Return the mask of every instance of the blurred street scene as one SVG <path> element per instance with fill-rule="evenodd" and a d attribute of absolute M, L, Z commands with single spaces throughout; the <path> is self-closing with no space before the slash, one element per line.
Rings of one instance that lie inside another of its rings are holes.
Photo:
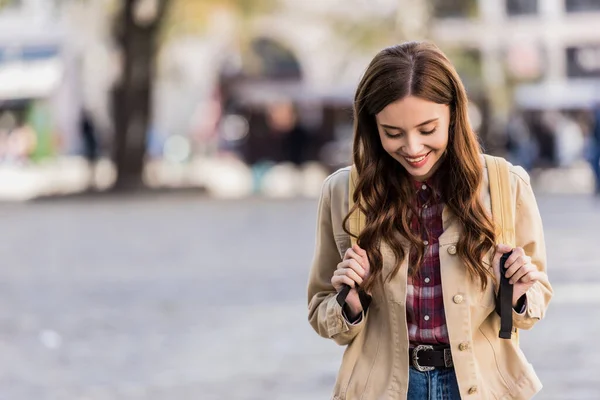
<path fill-rule="evenodd" d="M 465 0 L 413 2 L 404 0 L 343 1 L 257 0 L 0 0 L 0 199 L 18 200 L 90 190 L 196 187 L 218 198 L 242 198 L 252 195 L 275 197 L 316 197 L 324 175 L 350 162 L 353 92 L 369 60 L 382 47 L 405 40 L 431 39 L 451 57 L 468 89 L 471 121 L 488 153 L 503 155 L 529 170 L 542 191 L 593 193 L 600 149 L 600 50 L 596 26 L 600 20 L 600 0 Z"/>
<path fill-rule="evenodd" d="M 0 213 L 4 227 L 0 231 L 0 400 L 200 399 L 205 400 L 309 400 L 329 398 L 343 349 L 317 336 L 308 325 L 305 291 L 313 249 L 317 198 L 326 175 L 351 163 L 353 93 L 369 61 L 382 47 L 408 40 L 430 39 L 447 53 L 466 85 L 470 101 L 469 118 L 487 153 L 503 156 L 529 170 L 543 216 L 548 243 L 549 271 L 556 293 L 546 321 L 521 336 L 524 350 L 545 384 L 540 400 L 600 400 L 600 355 L 591 342 L 600 332 L 600 259 L 596 253 L 600 203 L 600 0 L 0 0 Z"/>

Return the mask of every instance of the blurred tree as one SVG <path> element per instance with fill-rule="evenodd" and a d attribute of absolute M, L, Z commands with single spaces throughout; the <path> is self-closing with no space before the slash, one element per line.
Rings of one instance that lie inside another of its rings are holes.
<path fill-rule="evenodd" d="M 113 21 L 113 39 L 119 51 L 120 73 L 111 94 L 114 137 L 112 156 L 117 170 L 117 179 L 114 189 L 118 191 L 143 187 L 142 177 L 147 146 L 147 136 L 151 129 L 153 85 L 155 78 L 157 55 L 161 45 L 177 36 L 204 33 L 211 24 L 215 25 L 215 16 L 221 11 L 233 16 L 238 38 L 243 38 L 250 19 L 257 14 L 272 9 L 278 0 L 56 0 L 60 3 L 98 1 L 104 3 Z M 11 5 L 21 0 L 0 0 L 0 7 Z"/>
<path fill-rule="evenodd" d="M 249 18 L 260 12 L 264 12 L 275 5 L 276 0 L 123 0 L 120 10 L 116 13 L 115 28 L 115 39 L 121 50 L 122 74 L 113 94 L 113 113 L 115 132 L 114 160 L 117 168 L 116 190 L 125 190 L 142 186 L 142 175 L 146 150 L 147 134 L 150 128 L 152 90 L 158 43 L 178 35 L 202 33 L 211 22 L 217 11 L 224 10 L 234 15 L 236 20 L 235 26 L 244 28 Z"/>
<path fill-rule="evenodd" d="M 117 170 L 116 190 L 125 190 L 138 188 L 143 185 L 142 176 L 146 151 L 147 134 L 150 127 L 152 93 L 157 46 L 157 37 L 165 12 L 170 0 L 123 0 L 115 18 L 114 29 L 115 40 L 120 50 L 121 74 L 113 90 L 113 114 L 115 134 L 113 156 Z"/>

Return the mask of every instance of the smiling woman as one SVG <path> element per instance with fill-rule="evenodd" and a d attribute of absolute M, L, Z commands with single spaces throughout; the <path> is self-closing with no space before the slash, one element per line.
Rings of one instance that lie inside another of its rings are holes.
<path fill-rule="evenodd" d="M 411 42 L 384 49 L 372 60 L 356 91 L 354 106 L 353 166 L 336 171 L 324 183 L 319 206 L 315 254 L 308 285 L 309 321 L 319 334 L 347 347 L 334 391 L 334 399 L 489 399 L 493 398 L 530 399 L 542 386 L 508 327 L 499 339 L 500 318 L 494 310 L 496 287 L 503 273 L 513 285 L 512 310 L 509 296 L 503 314 L 517 329 L 529 329 L 543 317 L 553 292 L 547 278 L 544 238 L 540 215 L 526 172 L 499 159 L 487 158 L 507 172 L 500 191 L 507 200 L 501 214 L 515 215 L 516 225 L 509 245 L 499 242 L 508 227 L 495 226 L 491 214 L 492 199 L 489 175 L 498 177 L 485 165 L 477 137 L 468 120 L 466 92 L 452 63 L 434 44 Z M 503 271 L 499 265 L 502 254 L 510 253 Z"/>

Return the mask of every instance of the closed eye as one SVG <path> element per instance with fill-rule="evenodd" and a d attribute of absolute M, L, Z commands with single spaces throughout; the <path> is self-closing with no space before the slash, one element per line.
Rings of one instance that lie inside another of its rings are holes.
<path fill-rule="evenodd" d="M 425 135 L 429 135 L 434 133 L 436 129 L 436 128 L 431 129 L 433 130 L 427 131 L 420 131 L 421 134 Z"/>
<path fill-rule="evenodd" d="M 402 135 L 402 133 L 393 134 L 389 132 L 386 130 L 384 130 L 385 135 L 389 138 L 393 138 L 392 139 L 401 137 Z"/>

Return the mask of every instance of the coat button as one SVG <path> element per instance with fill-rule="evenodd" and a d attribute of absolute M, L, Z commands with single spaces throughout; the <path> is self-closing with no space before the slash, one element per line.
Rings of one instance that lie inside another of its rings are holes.
<path fill-rule="evenodd" d="M 477 392 L 477 388 L 478 387 L 474 386 L 472 387 L 468 390 L 468 394 L 475 394 Z"/>
<path fill-rule="evenodd" d="M 466 342 L 464 342 L 459 344 L 459 349 L 460 351 L 464 351 L 468 349 L 469 348 L 469 344 Z"/>
<path fill-rule="evenodd" d="M 460 294 L 458 294 L 453 297 L 453 299 L 454 303 L 458 304 L 462 303 L 464 299 L 462 295 Z"/>
<path fill-rule="evenodd" d="M 447 250 L 449 254 L 454 255 L 457 253 L 457 250 L 455 245 L 450 245 L 452 246 L 449 246 Z"/>

